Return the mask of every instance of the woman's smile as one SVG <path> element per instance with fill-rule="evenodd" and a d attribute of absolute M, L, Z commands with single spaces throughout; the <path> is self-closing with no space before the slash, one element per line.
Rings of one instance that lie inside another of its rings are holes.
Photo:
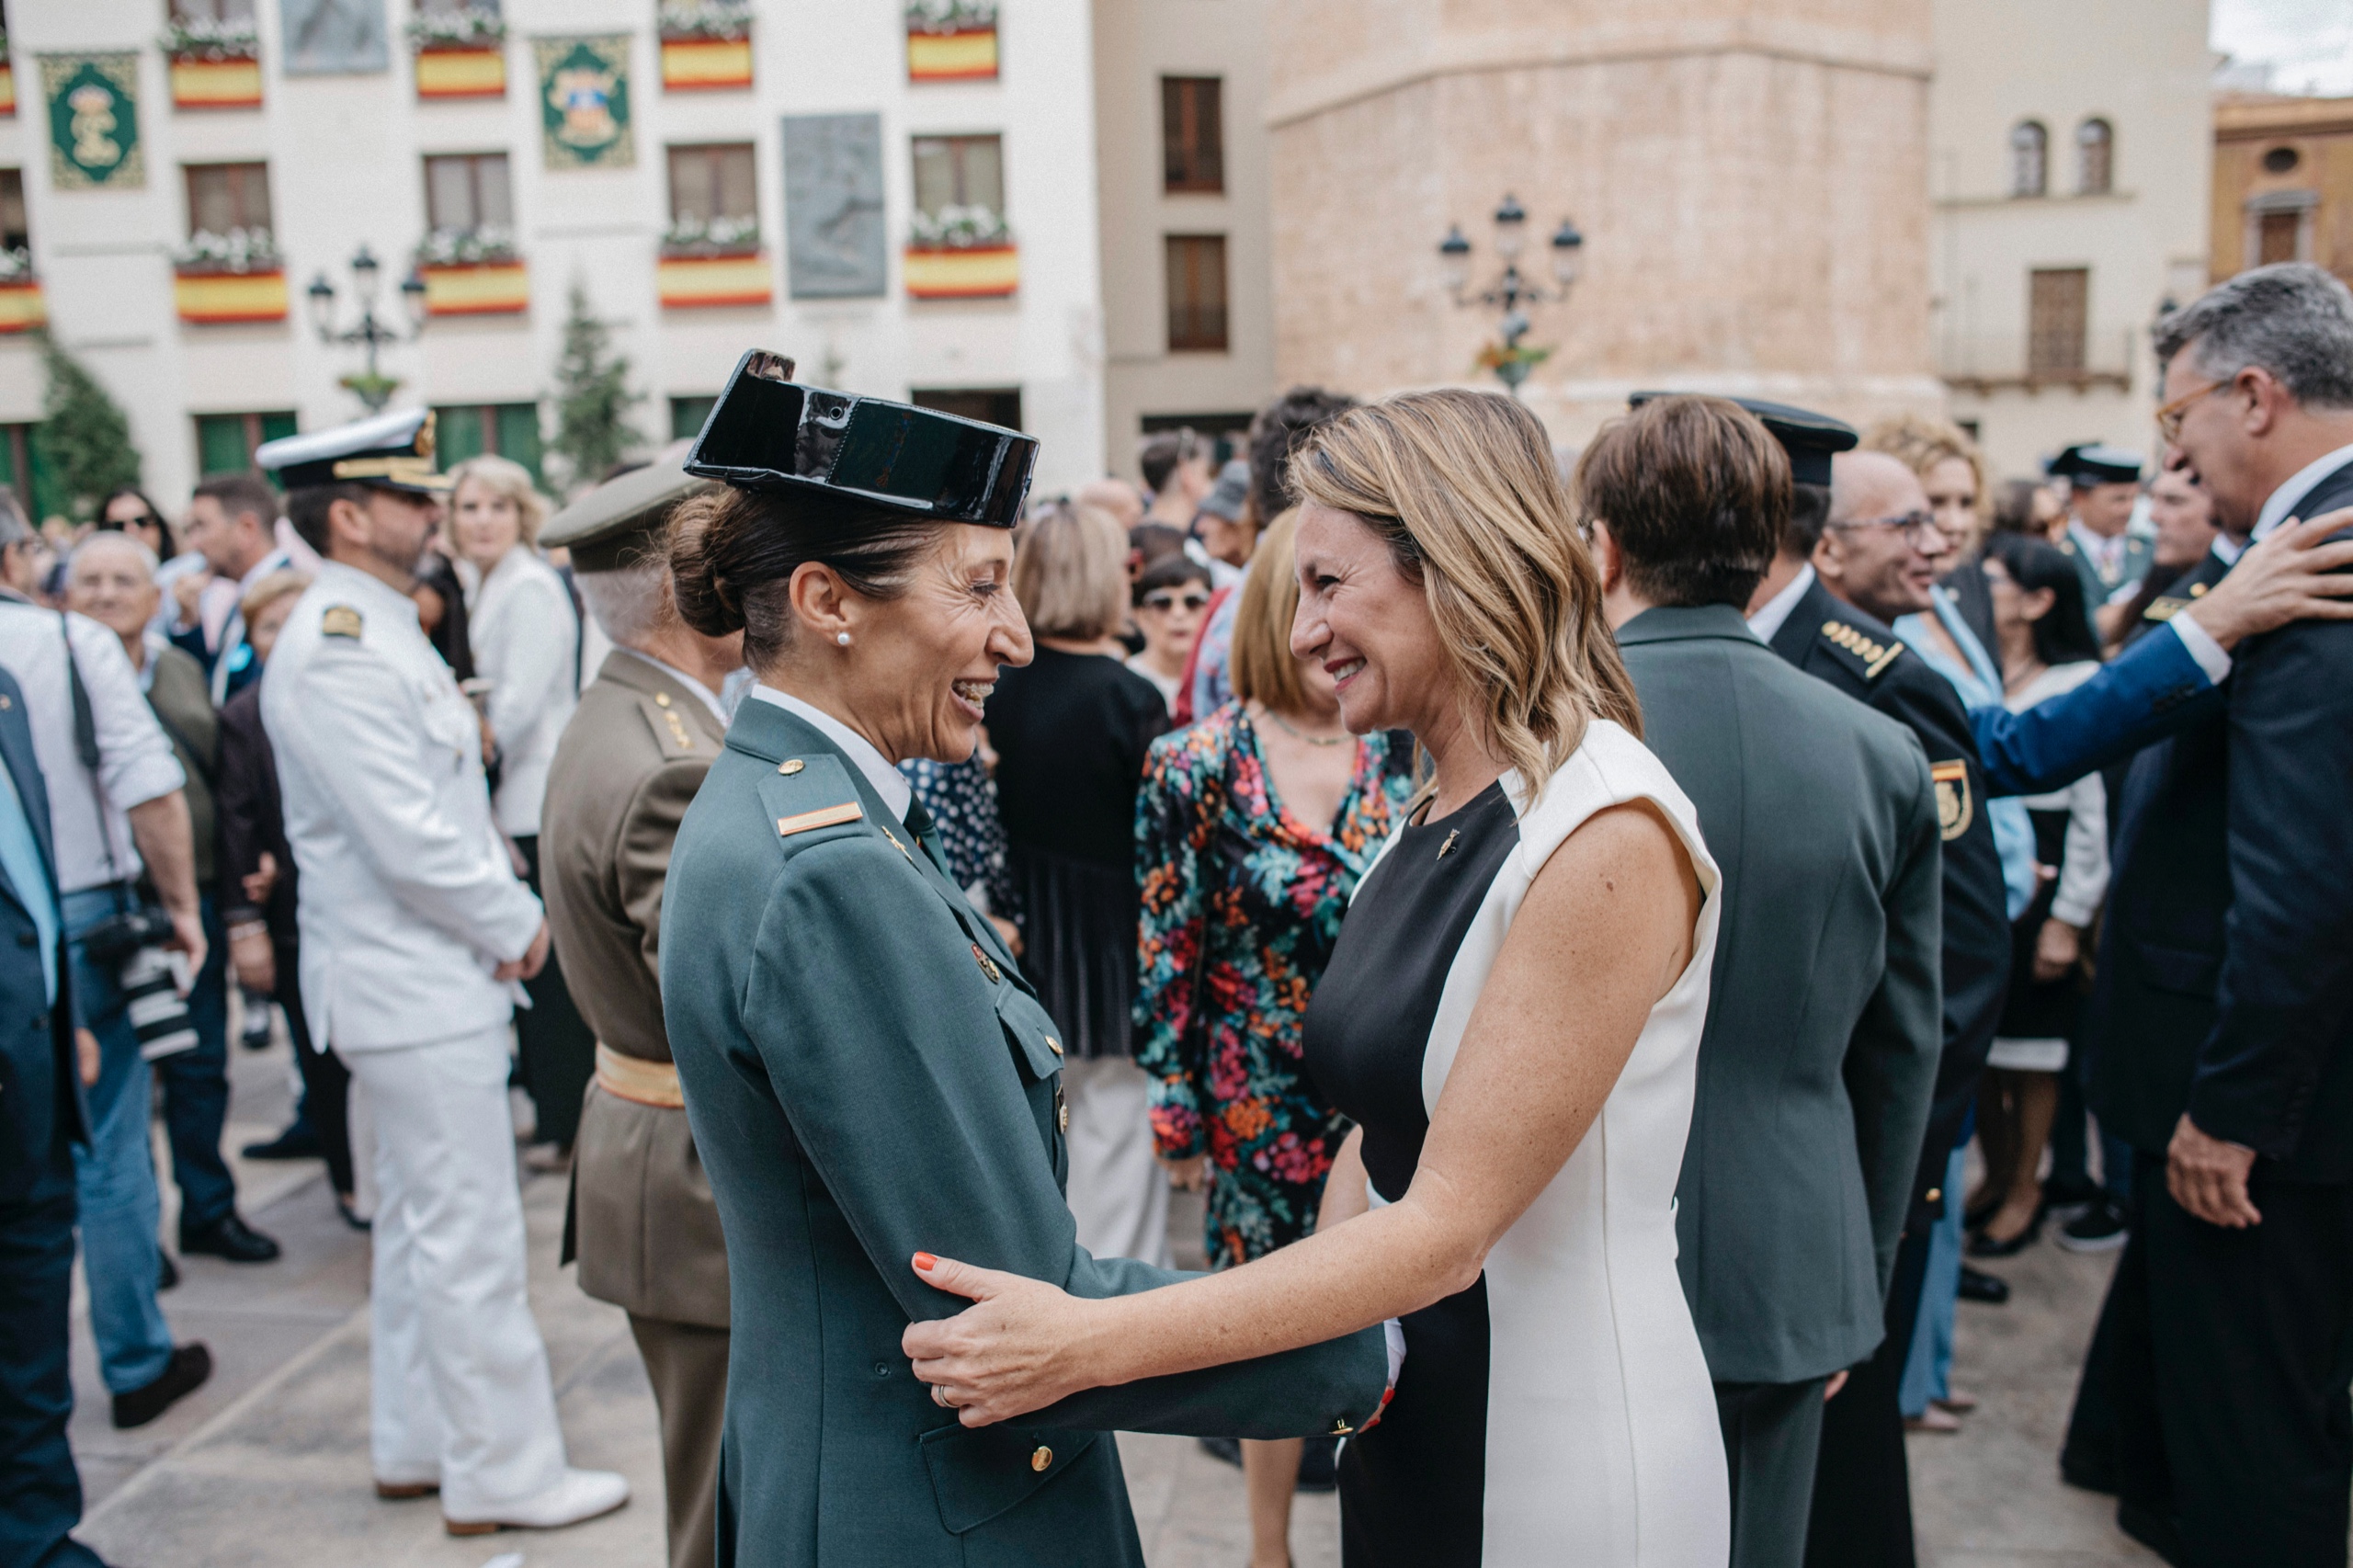
<path fill-rule="evenodd" d="M 983 722 L 985 716 L 984 710 L 986 702 L 996 686 L 993 676 L 985 681 L 961 677 L 951 682 L 951 689 L 956 701 L 968 718 L 974 723 Z"/>

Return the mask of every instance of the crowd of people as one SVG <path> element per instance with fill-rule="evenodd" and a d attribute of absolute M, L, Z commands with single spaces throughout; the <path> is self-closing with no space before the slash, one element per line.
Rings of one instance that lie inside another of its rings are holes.
<path fill-rule="evenodd" d="M 2040 1244 L 2119 1255 L 2058 1465 L 2168 1562 L 2344 1563 L 2353 1374 L 2353 294 L 2310 266 L 2246 273 L 2165 320 L 2154 455 L 2088 442 L 1997 484 L 1961 428 L 1915 415 L 1865 428 L 1763 401 L 1646 392 L 1574 453 L 1505 397 L 1289 391 L 1233 441 L 1176 429 L 1143 441 L 1141 476 L 1026 497 L 1034 442 L 946 415 L 800 387 L 789 360 L 749 354 L 697 441 L 618 470 L 556 514 L 519 464 L 479 456 L 440 473 L 422 410 L 270 443 L 170 519 L 137 490 L 107 496 L 84 528 L 42 534 L 0 493 L 0 920 L 9 926 L 0 1210 L 8 1335 L 0 1361 L 0 1560 L 80 1564 L 64 1319 L 76 1237 L 114 1425 L 142 1426 L 208 1381 L 211 1358 L 168 1325 L 176 1254 L 268 1266 L 222 1154 L 231 1041 L 291 1040 L 300 1108 L 250 1159 L 320 1159 L 344 1221 L 372 1234 L 372 1483 L 386 1504 L 435 1496 L 450 1533 L 565 1526 L 624 1505 L 624 1479 L 569 1464 L 528 1295 L 518 1169 L 571 1172 L 563 1254 L 584 1291 L 626 1310 L 658 1403 L 673 1564 L 949 1562 L 961 1539 L 1039 1561 L 1139 1562 L 1110 1428 L 1190 1434 L 1245 1471 L 1253 1568 L 1286 1564 L 1293 1492 L 1337 1485 L 1348 1562 L 1588 1562 L 1878 1568 L 1914 1561 L 1904 1432 L 1956 1433 L 1978 1403 L 1954 1357 L 1957 1302 L 2006 1301 L 2000 1263 Z M 888 426 L 912 458 L 866 475 L 809 431 Z M 1172 1269 L 1170 1193 L 1200 1193 L 1209 1282 Z M 179 1206 L 169 1250 L 150 1123 L 162 1117 Z"/>

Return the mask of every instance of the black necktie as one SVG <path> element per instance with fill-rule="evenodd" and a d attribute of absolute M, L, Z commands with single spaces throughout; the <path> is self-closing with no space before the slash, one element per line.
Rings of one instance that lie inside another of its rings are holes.
<path fill-rule="evenodd" d="M 920 801 L 912 798 L 904 820 L 904 824 L 938 870 L 952 882 L 954 878 L 949 871 L 943 849 L 932 817 Z"/>

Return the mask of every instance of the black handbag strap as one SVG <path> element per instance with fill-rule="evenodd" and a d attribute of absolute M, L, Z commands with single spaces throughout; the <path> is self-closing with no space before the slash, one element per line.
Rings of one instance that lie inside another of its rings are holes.
<path fill-rule="evenodd" d="M 74 652 L 70 622 L 65 611 L 58 611 L 60 635 L 69 678 L 76 754 L 88 777 L 98 808 L 98 835 L 109 874 L 109 886 L 119 909 L 121 905 L 123 880 L 112 846 L 112 830 L 108 819 L 108 801 L 100 773 L 102 756 L 97 737 L 94 709 Z"/>

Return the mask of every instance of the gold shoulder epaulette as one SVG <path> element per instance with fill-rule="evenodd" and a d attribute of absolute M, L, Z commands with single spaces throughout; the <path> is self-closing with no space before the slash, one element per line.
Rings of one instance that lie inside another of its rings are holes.
<path fill-rule="evenodd" d="M 1903 643 L 1897 642 L 1883 645 L 1861 631 L 1836 619 L 1828 619 L 1823 624 L 1822 634 L 1824 638 L 1863 662 L 1866 666 L 1862 672 L 1866 680 L 1877 678 L 1903 652 Z"/>
<path fill-rule="evenodd" d="M 656 693 L 639 698 L 639 706 L 666 761 L 707 754 L 710 749 L 700 743 L 689 729 L 667 693 Z"/>
<path fill-rule="evenodd" d="M 362 613 L 355 608 L 347 605 L 333 605 L 323 612 L 321 630 L 324 636 L 355 639 L 361 638 L 364 624 Z"/>
<path fill-rule="evenodd" d="M 2155 598 L 2144 610 L 2143 619 L 2152 621 L 2164 621 L 2188 606 L 2190 599 L 2167 596 Z"/>

